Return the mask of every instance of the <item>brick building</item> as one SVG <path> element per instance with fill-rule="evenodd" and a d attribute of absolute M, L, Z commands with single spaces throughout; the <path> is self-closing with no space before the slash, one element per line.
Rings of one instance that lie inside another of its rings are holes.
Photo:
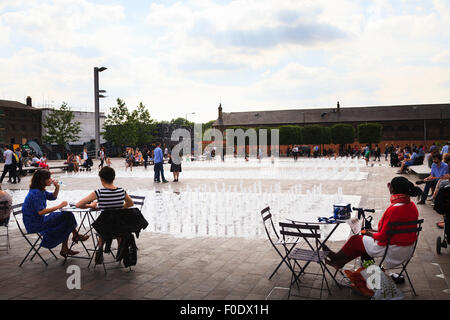
<path fill-rule="evenodd" d="M 41 109 L 35 108 L 32 105 L 32 101 L 31 97 L 26 97 L 26 105 L 20 102 L 7 100 L 0 100 L 0 117 L 1 125 L 0 134 L 2 134 L 2 144 L 23 144 L 30 140 L 35 140 L 41 143 Z"/>
<path fill-rule="evenodd" d="M 446 141 L 450 139 L 450 103 L 440 104 L 402 105 L 362 107 L 340 107 L 339 102 L 335 108 L 262 111 L 240 112 L 223 112 L 220 104 L 218 111 L 218 118 L 212 126 L 222 131 L 227 128 L 239 126 L 244 128 L 257 127 L 278 127 L 284 125 L 307 125 L 316 124 L 329 126 L 340 123 L 350 124 L 355 127 L 359 124 L 369 122 L 381 123 L 383 127 L 383 136 L 381 144 L 392 143 L 403 145 L 407 143 L 430 144 L 435 141 Z"/>

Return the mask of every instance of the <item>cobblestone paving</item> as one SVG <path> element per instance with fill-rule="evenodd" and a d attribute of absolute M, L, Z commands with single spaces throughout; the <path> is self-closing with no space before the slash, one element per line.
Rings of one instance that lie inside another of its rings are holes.
<path fill-rule="evenodd" d="M 29 248 L 17 229 L 11 229 L 11 247 L 10 252 L 0 251 L 0 299 L 43 299 L 48 300 L 73 299 L 205 299 L 216 300 L 237 299 L 242 300 L 287 299 L 290 272 L 284 265 L 272 279 L 267 279 L 280 260 L 267 240 L 235 238 L 180 238 L 169 235 L 149 232 L 142 232 L 138 240 L 138 264 L 130 269 L 117 265 L 109 254 L 104 256 L 108 266 L 106 276 L 101 266 L 87 268 L 89 261 L 69 258 L 65 266 L 59 254 L 57 260 L 46 250 L 42 249 L 43 257 L 49 262 L 47 267 L 37 258 L 18 267 Z M 441 218 L 432 208 L 430 204 L 419 206 L 420 215 L 425 221 L 416 253 L 407 269 L 419 296 L 413 298 L 406 283 L 399 288 L 405 292 L 405 299 L 450 299 L 448 280 L 450 276 L 450 258 L 448 249 L 443 249 L 442 256 L 436 253 L 436 236 L 442 236 L 442 230 L 436 228 L 436 224 Z M 361 207 L 376 208 L 375 219 L 376 223 L 389 202 L 386 183 L 395 176 L 396 168 L 389 168 L 384 161 L 371 167 L 360 169 L 369 173 L 367 180 L 318 182 L 281 181 L 282 188 L 289 189 L 292 185 L 300 183 L 306 188 L 321 183 L 325 192 L 335 193 L 338 187 L 342 188 L 344 194 L 361 195 Z M 69 265 L 78 265 L 81 270 L 81 290 L 68 290 L 66 283 L 69 275 L 66 271 Z M 364 299 L 349 288 L 340 289 L 331 283 L 332 296 L 324 292 L 322 299 Z M 153 180 L 117 178 L 116 183 L 130 191 L 153 186 Z M 71 190 L 92 190 L 99 186 L 98 179 L 74 179 L 65 188 Z M 183 172 L 176 187 L 172 183 L 171 188 L 177 188 L 182 192 L 187 185 L 191 188 L 197 185 L 213 183 L 208 179 L 183 180 Z M 294 289 L 292 299 L 318 298 L 318 290 L 301 288 L 300 293 Z M 29 176 L 23 178 L 21 184 L 11 185 L 4 181 L 2 189 L 27 189 L 30 181 Z M 320 277 L 304 278 L 306 283 L 320 288 Z M 264 180 L 263 185 L 267 188 L 280 181 Z M 339 249 L 344 242 L 329 243 L 332 249 Z M 113 167 L 123 166 L 122 160 L 114 160 Z M 226 184 L 237 185 L 240 181 L 226 180 Z M 318 267 L 311 264 L 308 271 L 318 271 Z M 412 181 L 418 180 L 415 175 L 406 175 Z M 167 185 L 157 185 L 163 193 Z M 166 176 L 171 175 L 166 166 Z M 60 248 L 56 247 L 53 252 L 58 253 Z M 4 234 L 4 228 L 0 228 L 0 233 Z"/>

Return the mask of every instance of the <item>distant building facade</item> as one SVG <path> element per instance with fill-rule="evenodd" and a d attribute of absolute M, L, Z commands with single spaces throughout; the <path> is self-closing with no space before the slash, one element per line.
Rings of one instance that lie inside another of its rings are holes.
<path fill-rule="evenodd" d="M 450 137 L 450 103 L 440 104 L 402 105 L 365 107 L 350 107 L 342 108 L 338 101 L 337 108 L 309 109 L 242 112 L 223 112 L 220 104 L 218 111 L 218 118 L 212 126 L 222 131 L 230 127 L 278 127 L 284 125 L 297 125 L 301 126 L 315 124 L 329 126 L 340 123 L 351 124 L 356 128 L 357 124 L 372 122 L 383 124 L 383 134 L 382 143 L 422 143 L 426 144 L 436 141 L 447 141 Z"/>
<path fill-rule="evenodd" d="M 95 116 L 94 112 L 72 111 L 74 115 L 74 122 L 80 122 L 80 129 L 79 138 L 77 141 L 73 141 L 68 144 L 78 145 L 91 142 L 93 140 L 95 140 Z M 42 109 L 42 124 L 53 109 L 47 108 Z M 103 125 L 106 119 L 105 113 L 100 112 L 100 129 L 102 132 Z M 46 129 L 42 126 L 42 137 L 47 133 Z M 107 142 L 100 135 L 100 143 Z"/>
<path fill-rule="evenodd" d="M 34 140 L 41 144 L 41 109 L 35 108 L 32 105 L 32 98 L 27 96 L 25 104 L 16 101 L 4 100 L 0 100 L 0 117 L 1 124 L 0 129 L 1 139 L 3 144 L 8 144 L 12 145 L 17 144 L 24 144 L 29 140 Z"/>

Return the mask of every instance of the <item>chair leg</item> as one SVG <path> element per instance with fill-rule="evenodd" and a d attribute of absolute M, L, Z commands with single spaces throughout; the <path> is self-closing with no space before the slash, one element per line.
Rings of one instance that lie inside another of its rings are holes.
<path fill-rule="evenodd" d="M 413 292 L 414 296 L 417 296 L 417 294 L 413 286 L 410 278 L 408 273 L 407 272 L 405 268 L 404 270 L 406 275 L 409 283 Z"/>

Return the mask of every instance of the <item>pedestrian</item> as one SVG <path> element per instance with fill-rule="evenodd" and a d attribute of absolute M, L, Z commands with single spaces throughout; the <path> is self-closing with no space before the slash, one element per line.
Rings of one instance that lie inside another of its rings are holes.
<path fill-rule="evenodd" d="M 13 160 L 14 154 L 9 146 L 5 146 L 5 150 L 3 154 L 5 161 L 4 169 L 2 175 L 0 179 L 0 183 L 2 183 L 4 178 L 5 177 L 8 172 L 9 174 L 9 180 L 10 182 L 16 184 L 15 165 L 13 164 Z"/>
<path fill-rule="evenodd" d="M 376 159 L 378 158 L 379 163 L 380 161 L 381 151 L 378 145 L 379 144 L 376 144 L 374 154 L 375 152 L 375 156 L 374 161 L 378 160 Z"/>
<path fill-rule="evenodd" d="M 128 167 L 129 167 L 131 172 L 133 167 L 134 162 L 134 158 L 133 149 L 131 148 L 127 148 L 126 159 L 125 158 L 126 163 L 125 170 L 126 172 Z"/>
<path fill-rule="evenodd" d="M 15 152 L 18 158 L 18 162 L 17 166 L 18 172 L 17 176 L 19 179 L 19 183 L 20 181 L 20 176 L 24 176 L 23 169 L 23 156 L 22 151 L 20 147 L 18 147 L 17 149 L 16 147 L 16 152 Z"/>
<path fill-rule="evenodd" d="M 104 147 L 101 147 L 99 151 L 99 157 L 101 162 L 100 163 L 98 167 L 99 169 L 103 168 L 105 157 L 106 156 L 105 153 Z"/>
<path fill-rule="evenodd" d="M 387 143 L 385 146 L 385 153 L 384 151 L 385 157 L 385 161 L 387 161 L 387 158 L 390 152 L 389 153 L 389 148 Z"/>
<path fill-rule="evenodd" d="M 149 156 L 149 150 L 147 146 L 146 145 L 143 149 L 142 153 L 144 162 L 144 168 L 147 169 L 147 163 Z"/>
<path fill-rule="evenodd" d="M 164 170 L 163 165 L 164 163 L 163 152 L 161 149 L 161 143 L 157 142 L 157 146 L 154 150 L 154 171 L 155 173 L 154 178 L 154 182 L 160 183 L 162 178 L 162 183 L 166 183 L 169 182 L 165 179 L 164 174 Z"/>
<path fill-rule="evenodd" d="M 171 164 L 170 171 L 171 172 L 173 173 L 174 180 L 172 181 L 177 182 L 178 182 L 179 177 L 179 173 L 182 171 L 181 164 L 181 160 L 182 158 L 180 156 L 178 160 L 180 163 L 178 164 L 176 163 L 177 161 L 176 159 L 174 160 L 171 153 L 169 153 L 169 163 Z"/>

